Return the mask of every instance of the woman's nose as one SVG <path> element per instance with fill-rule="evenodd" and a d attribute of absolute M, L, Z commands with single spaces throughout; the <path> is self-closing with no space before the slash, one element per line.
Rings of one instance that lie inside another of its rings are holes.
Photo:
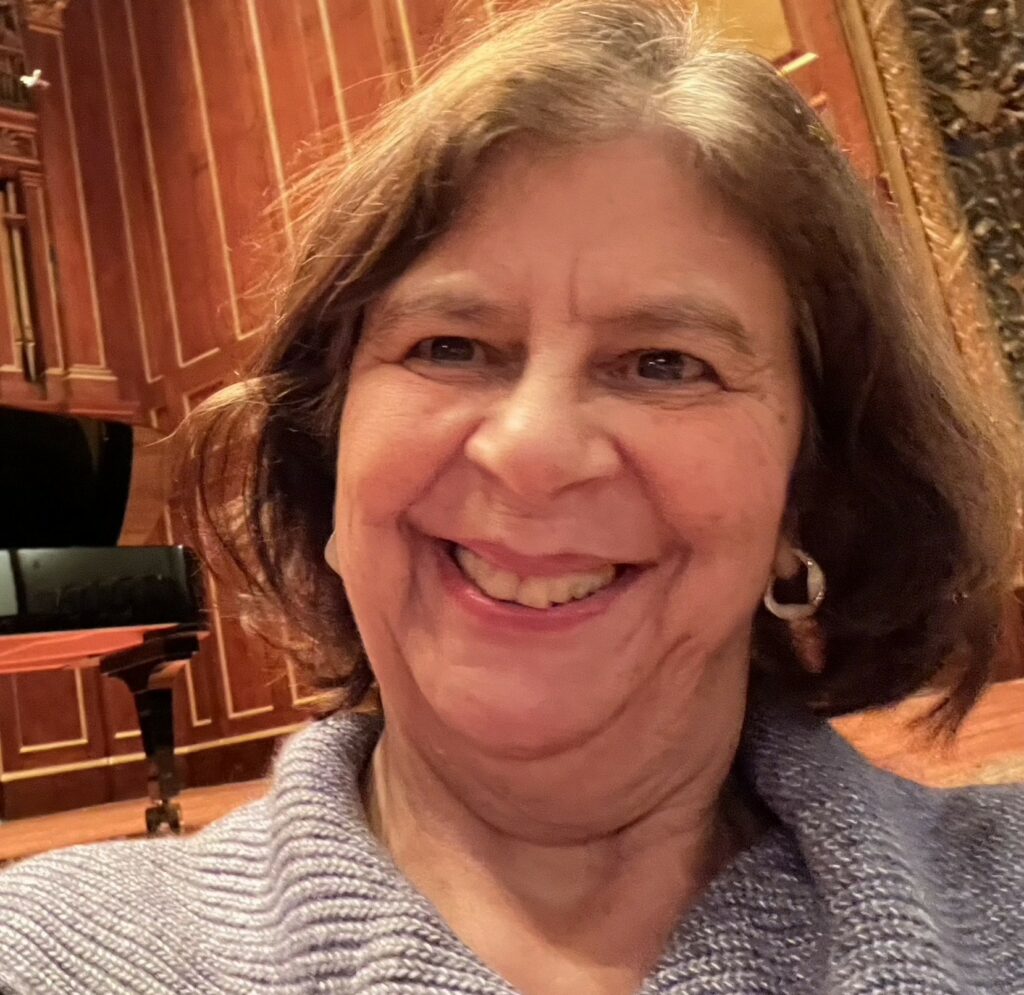
<path fill-rule="evenodd" d="M 560 377 L 531 378 L 527 376 L 502 398 L 496 400 L 466 444 L 466 452 L 471 461 L 486 471 L 517 497 L 528 500 L 546 499 L 580 484 L 613 476 L 620 469 L 620 457 L 612 440 L 590 417 L 575 385 Z"/>

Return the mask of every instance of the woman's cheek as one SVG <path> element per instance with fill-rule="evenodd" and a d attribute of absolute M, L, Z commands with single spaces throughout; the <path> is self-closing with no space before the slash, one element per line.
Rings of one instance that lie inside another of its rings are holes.
<path fill-rule="evenodd" d="M 383 369 L 366 373 L 351 386 L 341 425 L 338 470 L 338 501 L 356 501 L 368 523 L 384 525 L 401 515 L 430 485 L 432 480 L 457 447 L 458 436 L 450 408 L 444 401 L 437 386 L 427 382 L 411 383 L 407 371 Z"/>
<path fill-rule="evenodd" d="M 758 541 L 764 544 L 770 537 L 772 544 L 784 510 L 792 464 L 790 440 L 780 437 L 779 424 L 768 412 L 715 412 L 703 417 L 691 417 L 676 425 L 671 443 L 666 438 L 649 451 L 661 455 L 647 460 L 649 480 L 664 519 L 684 537 L 711 543 Z"/>

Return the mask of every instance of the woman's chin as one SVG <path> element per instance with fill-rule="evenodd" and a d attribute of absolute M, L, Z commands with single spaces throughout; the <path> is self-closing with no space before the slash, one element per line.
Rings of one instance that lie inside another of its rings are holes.
<path fill-rule="evenodd" d="M 429 710 L 445 735 L 451 735 L 482 754 L 511 759 L 537 759 L 562 753 L 579 746 L 600 732 L 616 713 L 617 709 L 577 697 L 569 700 L 560 695 L 539 693 L 520 686 L 514 689 L 493 686 L 467 687 L 464 683 L 455 694 L 451 689 L 437 689 L 437 694 L 426 694 Z"/>

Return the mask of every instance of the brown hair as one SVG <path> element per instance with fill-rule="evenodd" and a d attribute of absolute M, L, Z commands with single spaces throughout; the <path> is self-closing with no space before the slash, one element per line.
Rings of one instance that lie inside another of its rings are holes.
<path fill-rule="evenodd" d="M 323 560 L 332 524 L 336 454 L 347 376 L 364 310 L 451 222 L 483 158 L 514 135 L 575 147 L 646 127 L 685 135 L 707 180 L 769 245 L 788 284 L 796 312 L 808 412 L 806 436 L 791 487 L 789 527 L 827 572 L 829 594 L 817 618 L 827 653 L 823 674 L 806 674 L 787 626 L 760 609 L 755 624 L 755 658 L 763 669 L 824 713 L 834 714 L 897 700 L 930 682 L 947 664 L 950 692 L 939 718 L 955 725 L 984 686 L 996 642 L 1001 608 L 1017 566 L 1017 450 L 966 383 L 949 328 L 924 307 L 852 170 L 811 109 L 769 63 L 748 53 L 721 48 L 700 34 L 691 16 L 657 0 L 567 0 L 509 16 L 431 71 L 424 86 L 387 110 L 362 136 L 355 151 L 326 157 L 304 188 L 306 233 L 275 320 L 244 381 L 202 407 L 188 425 L 192 444 L 184 482 L 200 496 L 188 506 L 197 542 L 212 561 L 225 552 L 260 609 L 295 635 L 289 648 L 304 660 L 309 685 L 334 693 L 337 707 L 365 703 L 373 678 L 341 582 Z"/>

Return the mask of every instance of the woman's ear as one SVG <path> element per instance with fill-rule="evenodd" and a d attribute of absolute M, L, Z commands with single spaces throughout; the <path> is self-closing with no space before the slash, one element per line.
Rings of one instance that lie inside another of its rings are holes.
<path fill-rule="evenodd" d="M 784 533 L 780 533 L 773 565 L 774 576 L 783 580 L 789 580 L 795 577 L 801 567 L 801 561 L 794 551 L 794 545 Z"/>
<path fill-rule="evenodd" d="M 803 669 L 809 674 L 818 675 L 824 671 L 826 662 L 826 646 L 822 631 L 817 621 L 813 617 L 789 620 L 787 624 L 797 657 Z M 795 553 L 796 546 L 785 533 L 780 533 L 773 565 L 773 577 L 785 581 L 793 580 L 804 565 L 802 558 Z"/>
<path fill-rule="evenodd" d="M 325 546 L 324 553 L 325 560 L 333 572 L 340 573 L 335 550 L 335 545 L 336 537 L 335 532 L 332 531 Z"/>

